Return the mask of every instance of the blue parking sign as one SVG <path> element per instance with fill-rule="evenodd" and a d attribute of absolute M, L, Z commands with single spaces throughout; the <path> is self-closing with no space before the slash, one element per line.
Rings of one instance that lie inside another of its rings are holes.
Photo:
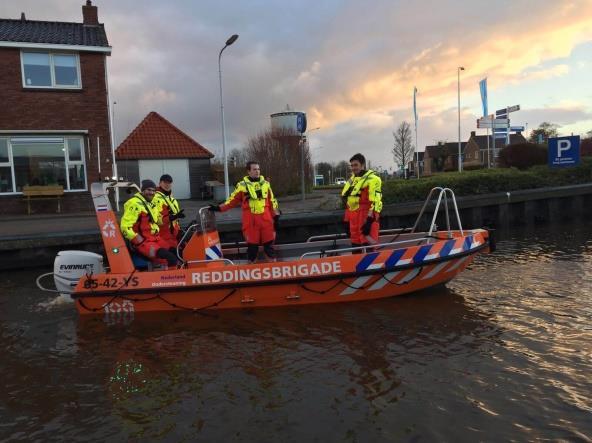
<path fill-rule="evenodd" d="M 580 136 L 569 136 L 565 137 L 548 138 L 548 163 L 549 167 L 568 167 L 578 165 L 580 162 Z"/>

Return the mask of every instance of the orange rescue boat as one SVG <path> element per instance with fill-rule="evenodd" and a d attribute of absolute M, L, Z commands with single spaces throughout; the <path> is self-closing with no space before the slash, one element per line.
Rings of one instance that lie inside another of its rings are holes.
<path fill-rule="evenodd" d="M 184 247 L 177 252 L 184 265 L 177 269 L 139 269 L 122 236 L 108 197 L 109 190 L 116 187 L 137 187 L 132 182 L 93 183 L 91 190 L 109 268 L 103 267 L 102 256 L 84 251 L 61 251 L 56 258 L 53 274 L 57 292 L 70 294 L 80 314 L 114 314 L 131 316 L 139 312 L 177 310 L 200 311 L 215 309 L 232 309 L 347 302 L 375 299 L 405 294 L 448 282 L 468 266 L 477 253 L 493 249 L 492 237 L 487 229 L 463 230 L 453 192 L 447 188 L 433 188 L 425 202 L 413 228 L 381 230 L 378 243 L 368 247 L 352 248 L 348 238 L 341 234 L 312 237 L 306 242 L 275 245 L 278 261 L 247 264 L 245 244 L 220 244 L 214 216 L 205 208 L 200 209 L 196 221 L 189 226 L 181 242 Z M 416 229 L 426 209 L 436 193 L 437 199 L 429 230 L 419 233 Z M 448 229 L 439 232 L 435 224 L 441 205 Z M 450 230 L 449 199 L 454 209 L 459 229 Z"/>

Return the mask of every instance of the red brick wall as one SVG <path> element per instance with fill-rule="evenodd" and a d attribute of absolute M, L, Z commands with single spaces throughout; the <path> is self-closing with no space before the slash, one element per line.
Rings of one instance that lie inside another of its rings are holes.
<path fill-rule="evenodd" d="M 99 180 L 96 140 L 100 136 L 101 158 L 101 176 L 111 175 L 111 151 L 107 89 L 105 79 L 105 55 L 101 53 L 79 53 L 82 89 L 78 90 L 31 89 L 23 88 L 21 70 L 20 49 L 0 48 L 0 130 L 88 130 L 88 135 L 85 139 L 85 150 L 88 190 L 92 182 Z M 0 196 L 3 213 L 19 213 L 22 209 L 22 196 Z M 76 208 L 82 195 L 67 194 L 65 199 L 73 205 L 66 204 L 66 208 Z"/>

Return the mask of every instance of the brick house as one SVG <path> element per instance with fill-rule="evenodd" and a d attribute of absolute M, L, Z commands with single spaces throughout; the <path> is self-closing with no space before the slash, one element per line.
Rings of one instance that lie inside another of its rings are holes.
<path fill-rule="evenodd" d="M 25 205 L 22 195 L 23 187 L 33 185 L 61 185 L 65 192 L 62 205 L 65 211 L 70 212 L 93 208 L 88 190 L 91 183 L 106 175 L 112 176 L 112 160 L 107 71 L 107 58 L 111 52 L 103 24 L 98 23 L 98 8 L 88 1 L 82 7 L 82 23 L 38 21 L 28 20 L 23 12 L 20 19 L 0 19 L 0 101 L 2 105 L 0 115 L 0 201 L 3 213 L 25 213 Z M 55 211 L 55 204 L 39 201 L 34 206 L 35 212 Z"/>
<path fill-rule="evenodd" d="M 429 175 L 439 172 L 458 170 L 458 142 L 442 142 L 437 145 L 426 146 L 424 157 L 424 174 Z M 485 135 L 477 135 L 473 130 L 467 142 L 461 142 L 461 149 L 463 156 L 463 167 L 467 169 L 472 169 L 485 168 L 488 166 L 487 159 L 487 151 L 488 137 Z M 495 150 L 490 145 L 491 165 L 495 166 L 497 157 L 501 149 L 506 146 L 506 139 L 496 139 Z M 510 144 L 518 144 L 528 142 L 521 133 L 510 134 Z"/>
<path fill-rule="evenodd" d="M 177 199 L 201 198 L 205 190 L 206 182 L 212 179 L 210 160 L 214 156 L 211 152 L 156 112 L 150 112 L 117 148 L 115 153 L 118 169 L 118 174 L 128 180 L 138 183 L 145 179 L 153 179 L 157 184 L 160 176 L 166 173 L 173 177 L 173 192 Z"/>
<path fill-rule="evenodd" d="M 495 150 L 490 138 L 486 135 L 476 135 L 476 131 L 472 131 L 464 152 L 465 153 L 463 166 L 474 168 L 486 168 L 488 165 L 488 137 L 490 147 L 489 154 L 491 158 L 491 166 L 495 166 L 499 151 L 506 146 L 506 139 L 495 139 Z M 527 141 L 521 133 L 517 133 L 515 134 L 510 134 L 509 145 L 516 144 L 527 143 Z"/>
<path fill-rule="evenodd" d="M 423 160 L 424 172 L 425 175 L 430 175 L 439 172 L 458 170 L 458 142 L 441 142 L 435 145 L 426 146 Z M 461 152 L 464 152 L 468 142 L 461 142 Z"/>
<path fill-rule="evenodd" d="M 419 169 L 419 173 L 421 177 L 425 173 L 424 166 L 424 158 L 425 152 L 418 152 L 413 154 L 413 158 L 408 164 L 408 170 L 410 175 L 416 176 L 417 169 Z"/>

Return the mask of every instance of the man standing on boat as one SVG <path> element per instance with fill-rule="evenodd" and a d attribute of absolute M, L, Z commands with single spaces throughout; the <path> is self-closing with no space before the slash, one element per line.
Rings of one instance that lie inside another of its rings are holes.
<path fill-rule="evenodd" d="M 157 209 L 160 216 L 159 223 L 161 239 L 167 244 L 169 249 L 174 249 L 176 254 L 176 250 L 178 243 L 178 238 L 180 230 L 178 219 L 185 218 L 184 210 L 180 208 L 179 203 L 172 194 L 172 187 L 173 179 L 169 174 L 165 174 L 160 177 L 159 184 L 152 202 Z"/>
<path fill-rule="evenodd" d="M 273 246 L 279 222 L 280 213 L 278 203 L 274 196 L 270 183 L 260 174 L 260 166 L 258 162 L 249 161 L 246 166 L 248 175 L 238 182 L 233 192 L 227 200 L 221 205 L 211 205 L 209 210 L 224 212 L 240 204 L 242 208 L 242 230 L 247 246 L 247 254 L 249 262 L 255 262 L 258 255 L 259 245 L 263 245 L 264 251 L 268 258 L 275 259 L 275 253 Z"/>
<path fill-rule="evenodd" d="M 124 204 L 124 213 L 121 220 L 121 230 L 125 238 L 130 241 L 133 249 L 151 261 L 157 263 L 167 262 L 169 266 L 173 266 L 177 264 L 178 260 L 175 254 L 170 252 L 167 243 L 159 236 L 159 213 L 153 202 L 156 190 L 156 184 L 151 180 L 143 180 L 141 183 L 141 192 L 137 193 Z"/>
<path fill-rule="evenodd" d="M 351 240 L 352 248 L 377 243 L 379 235 L 379 216 L 382 209 L 382 182 L 379 176 L 372 170 L 366 170 L 366 160 L 362 154 L 358 153 L 350 158 L 350 166 L 353 173 L 346 183 L 341 194 L 345 208 L 344 221 L 348 229 Z"/>

